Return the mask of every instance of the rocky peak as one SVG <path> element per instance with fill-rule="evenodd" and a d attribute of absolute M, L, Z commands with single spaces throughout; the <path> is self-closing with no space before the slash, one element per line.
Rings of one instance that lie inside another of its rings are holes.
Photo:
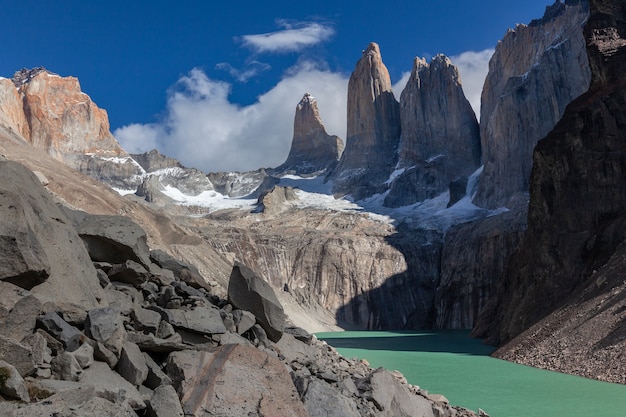
<path fill-rule="evenodd" d="M 450 182 L 459 177 L 468 176 L 480 166 L 480 138 L 478 122 L 469 102 L 464 95 L 458 70 L 445 55 L 440 54 L 434 57 L 429 65 L 425 59 L 415 58 L 411 76 L 401 95 L 400 103 L 401 137 L 399 148 L 398 168 L 409 168 L 394 182 L 385 202 L 387 206 L 397 206 L 411 204 L 415 202 L 434 197 L 447 189 Z M 412 177 L 405 182 L 402 175 Z M 435 178 L 426 182 L 426 176 Z"/>
<path fill-rule="evenodd" d="M 310 93 L 305 93 L 302 100 L 297 104 L 294 121 L 294 132 L 290 152 L 286 161 L 273 171 L 278 173 L 293 172 L 302 175 L 323 171 L 336 165 L 344 148 L 343 140 L 337 136 L 327 134 L 318 110 L 317 102 Z"/>
<path fill-rule="evenodd" d="M 41 66 L 42 67 L 36 67 L 32 69 L 23 68 L 15 72 L 13 76 L 12 81 L 17 88 L 19 88 L 33 79 L 37 75 L 43 72 L 47 73 L 51 75 L 58 75 L 51 72 Z"/>
<path fill-rule="evenodd" d="M 379 46 L 371 42 L 357 63 L 349 81 L 348 90 L 348 111 L 346 148 L 338 165 L 333 174 L 333 193 L 350 194 L 358 200 L 383 191 L 387 188 L 386 182 L 397 163 L 397 147 L 400 135 L 400 119 L 399 104 L 393 95 L 390 77 L 387 69 L 383 63 Z"/>
<path fill-rule="evenodd" d="M 151 151 L 140 154 L 131 154 L 132 158 L 147 172 L 151 172 L 162 169 L 169 168 L 183 168 L 182 164 L 177 160 L 173 158 L 168 157 L 162 154 L 156 149 L 152 149 Z"/>
<path fill-rule="evenodd" d="M 481 131 L 483 171 L 475 201 L 479 205 L 491 208 L 506 204 L 508 199 L 516 193 L 528 193 L 528 182 L 532 166 L 532 152 L 537 142 L 549 132 L 563 115 L 566 105 L 588 89 L 591 74 L 588 61 L 582 29 L 588 17 L 588 8 L 586 2 L 568 2 L 564 3 L 558 2 L 547 8 L 545 16 L 526 25 L 518 25 L 515 30 L 509 30 L 497 47 L 491 60 L 481 99 Z"/>

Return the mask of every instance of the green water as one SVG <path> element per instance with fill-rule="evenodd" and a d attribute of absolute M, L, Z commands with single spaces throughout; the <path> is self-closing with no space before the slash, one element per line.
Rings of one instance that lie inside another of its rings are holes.
<path fill-rule="evenodd" d="M 492 358 L 488 356 L 492 349 L 481 344 L 480 340 L 470 338 L 467 331 L 438 331 L 434 332 L 352 332 L 318 333 L 317 337 L 326 341 L 347 358 L 365 358 L 373 368 L 381 366 L 392 370 L 397 369 L 403 373 L 409 382 L 433 393 L 444 394 L 452 404 L 462 406 L 477 411 L 479 407 L 489 413 L 491 417 L 626 417 L 626 385 L 611 384 L 515 364 Z"/>

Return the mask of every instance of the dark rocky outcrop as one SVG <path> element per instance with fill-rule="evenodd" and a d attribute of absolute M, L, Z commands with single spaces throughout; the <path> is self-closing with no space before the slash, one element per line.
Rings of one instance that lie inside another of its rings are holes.
<path fill-rule="evenodd" d="M 255 210 L 268 214 L 273 214 L 280 213 L 289 207 L 285 207 L 289 201 L 293 201 L 298 199 L 294 189 L 290 187 L 274 186 L 273 188 L 262 193 L 259 197 L 257 203 L 258 208 Z"/>
<path fill-rule="evenodd" d="M 626 155 L 623 147 L 626 142 L 626 79 L 623 69 L 626 65 L 626 12 L 622 1 L 591 1 L 591 14 L 584 31 L 592 76 L 590 89 L 568 106 L 562 119 L 546 138 L 540 141 L 535 151 L 530 186 L 530 199 L 527 232 L 519 250 L 512 257 L 494 298 L 482 316 L 475 333 L 489 338 L 494 343 L 508 341 L 557 308 L 567 306 L 566 300 L 581 288 L 592 287 L 590 277 L 608 261 L 625 238 L 626 212 Z M 605 327 L 603 331 L 608 334 L 611 330 Z"/>
<path fill-rule="evenodd" d="M 326 170 L 335 166 L 340 158 L 344 148 L 343 140 L 337 136 L 327 134 L 321 119 L 315 98 L 307 92 L 296 107 L 294 123 L 294 132 L 290 151 L 286 161 L 274 170 L 279 173 L 293 173 L 299 175 L 307 175 Z"/>
<path fill-rule="evenodd" d="M 468 177 L 480 166 L 480 136 L 478 123 L 471 107 L 463 92 L 458 70 L 445 55 L 436 55 L 429 64 L 423 59 L 415 58 L 411 75 L 401 95 L 400 102 L 401 138 L 398 153 L 398 168 L 408 169 L 395 180 L 385 201 L 385 206 L 394 207 L 410 204 L 434 197 L 447 189 L 450 182 L 462 176 Z M 416 174 L 416 172 L 429 172 L 428 176 L 436 180 L 428 181 L 424 174 Z"/>
<path fill-rule="evenodd" d="M 284 311 L 273 290 L 269 285 L 250 269 L 241 263 L 235 263 L 230 279 L 228 289 L 228 298 L 235 308 L 246 309 L 255 315 L 257 321 L 265 331 L 271 341 L 276 342 L 281 339 L 285 324 L 285 316 Z"/>
<path fill-rule="evenodd" d="M 559 1 L 547 9 L 543 19 L 533 21 L 528 25 L 518 25 L 514 30 L 510 30 L 498 44 L 489 65 L 489 71 L 482 91 L 480 124 L 484 170 L 474 202 L 480 206 L 491 208 L 506 205 L 508 198 L 519 192 L 527 192 L 532 165 L 532 154 L 537 142 L 547 134 L 561 118 L 568 103 L 588 89 L 590 73 L 582 29 L 588 15 L 587 3 L 576 0 L 563 3 Z"/>
<path fill-rule="evenodd" d="M 95 269 L 91 263 L 87 252 L 71 222 L 53 200 L 51 196 L 34 174 L 22 165 L 11 161 L 0 161 L 0 215 L 2 219 L 2 263 L 0 279 L 30 290 L 35 295 L 42 300 L 52 299 L 87 307 L 99 306 L 104 298 Z"/>
<path fill-rule="evenodd" d="M 441 259 L 441 275 L 434 302 L 435 313 L 434 328 L 443 329 L 471 329 L 491 296 L 495 294 L 497 284 L 504 271 L 508 258 L 517 248 L 526 228 L 527 203 L 524 199 L 512 211 L 455 226 L 446 232 Z"/>
<path fill-rule="evenodd" d="M 358 200 L 386 190 L 389 185 L 385 184 L 397 164 L 397 149 L 400 136 L 400 117 L 399 104 L 393 95 L 389 73 L 382 61 L 379 45 L 371 42 L 358 62 L 350 78 L 348 88 L 348 113 L 346 147 L 339 162 L 332 175 L 334 194 L 349 194 Z"/>

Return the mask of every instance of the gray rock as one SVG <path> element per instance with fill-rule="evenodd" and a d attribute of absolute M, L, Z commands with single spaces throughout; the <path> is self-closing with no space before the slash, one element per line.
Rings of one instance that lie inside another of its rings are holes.
<path fill-rule="evenodd" d="M 298 340 L 304 343 L 309 344 L 311 343 L 313 336 L 305 330 L 299 327 L 289 326 L 284 329 L 284 333 L 290 334 Z"/>
<path fill-rule="evenodd" d="M 418 395 L 412 394 L 405 385 L 404 385 L 388 371 L 382 368 L 379 368 L 370 375 L 371 398 L 381 412 L 380 416 L 393 417 L 410 417 L 416 415 L 427 417 L 434 417 L 431 403 L 426 399 Z"/>
<path fill-rule="evenodd" d="M 159 284 L 159 286 L 167 286 L 172 284 L 175 280 L 175 276 L 173 271 L 166 269 L 161 268 L 160 266 L 151 262 L 149 270 L 152 275 L 151 280 L 152 280 Z"/>
<path fill-rule="evenodd" d="M 150 263 L 149 256 L 149 250 L 145 231 L 129 218 L 121 216 L 95 215 L 75 211 L 71 214 L 78 233 L 86 245 L 92 260 L 100 262 L 109 262 L 113 264 L 120 264 L 128 260 L 132 260 L 141 264 L 145 267 L 149 267 Z"/>
<path fill-rule="evenodd" d="M 0 394 L 15 399 L 26 402 L 30 402 L 30 397 L 25 382 L 20 374 L 14 366 L 0 359 Z"/>
<path fill-rule="evenodd" d="M 7 281 L 32 291 L 33 295 L 41 301 L 72 302 L 85 308 L 93 308 L 100 305 L 100 301 L 104 298 L 93 264 L 90 262 L 88 254 L 71 223 L 55 202 L 52 196 L 41 184 L 34 174 L 21 164 L 10 161 L 0 161 L 0 217 L 2 221 L 0 227 L 0 256 L 3 260 L 0 270 L 0 280 Z"/>
<path fill-rule="evenodd" d="M 171 385 L 163 385 L 156 388 L 152 397 L 148 405 L 147 412 L 147 417 L 183 417 L 185 416 L 176 391 Z"/>
<path fill-rule="evenodd" d="M 137 389 L 129 382 L 121 376 L 109 368 L 107 364 L 97 361 L 91 366 L 83 371 L 83 376 L 81 383 L 85 385 L 93 385 L 98 396 L 106 399 L 120 405 L 127 404 L 134 410 L 139 410 L 145 408 L 145 403 Z"/>
<path fill-rule="evenodd" d="M 265 331 L 269 339 L 276 342 L 281 338 L 285 325 L 285 316 L 283 308 L 269 284 L 264 281 L 256 274 L 243 264 L 236 262 L 231 273 L 228 288 L 228 300 L 234 307 L 243 310 L 248 310 L 255 316 L 257 321 Z"/>
<path fill-rule="evenodd" d="M 271 346 L 271 344 L 265 331 L 260 325 L 256 324 L 250 329 L 252 334 L 255 339 L 255 343 L 257 343 L 259 347 L 266 347 L 266 348 Z"/>
<path fill-rule="evenodd" d="M 467 195 L 466 191 L 468 182 L 468 177 L 462 176 L 451 181 L 449 186 L 450 198 L 447 207 L 451 207 L 458 202 Z"/>
<path fill-rule="evenodd" d="M 136 344 L 126 341 L 128 342 L 124 342 L 120 357 L 116 367 L 117 372 L 128 381 L 134 385 L 141 385 L 148 375 L 148 368 L 146 365 L 144 357 L 139 348 Z"/>
<path fill-rule="evenodd" d="M 135 306 L 131 314 L 131 318 L 133 319 L 134 323 L 134 327 L 138 330 L 145 331 L 151 333 L 156 333 L 159 327 L 161 320 L 161 316 L 158 312 L 151 310 L 145 309 L 141 307 Z"/>
<path fill-rule="evenodd" d="M 235 333 L 228 332 L 221 335 L 220 336 L 220 345 L 235 344 L 251 345 L 249 341 L 243 337 Z"/>
<path fill-rule="evenodd" d="M 304 396 L 303 401 L 310 417 L 360 417 L 361 415 L 358 410 L 356 403 L 351 399 L 341 394 L 326 383 L 320 380 L 314 379 L 308 385 L 307 390 Z"/>
<path fill-rule="evenodd" d="M 301 364 L 306 365 L 315 361 L 318 350 L 311 346 L 303 343 L 290 334 L 285 333 L 281 339 L 275 344 L 279 351 L 289 363 L 293 362 L 297 362 Z"/>
<path fill-rule="evenodd" d="M 118 309 L 110 307 L 89 310 L 84 324 L 87 335 L 97 341 L 104 343 L 114 334 L 116 330 L 122 326 L 122 321 L 120 313 Z"/>
<path fill-rule="evenodd" d="M 160 366 L 156 363 L 148 353 L 143 352 L 144 359 L 148 370 L 148 374 L 146 379 L 143 384 L 149 388 L 155 389 L 162 385 L 171 385 L 172 383 L 171 379 L 168 375 L 164 373 Z"/>
<path fill-rule="evenodd" d="M 128 260 L 124 262 L 125 263 L 113 265 L 111 269 L 109 270 L 108 275 L 111 281 L 115 281 L 130 284 L 138 287 L 152 276 L 141 264 L 132 260 Z"/>
<path fill-rule="evenodd" d="M 157 353 L 167 353 L 182 350 L 190 348 L 183 343 L 182 337 L 177 333 L 167 339 L 162 339 L 150 334 L 146 335 L 141 333 L 129 332 L 127 335 L 127 340 L 138 345 L 142 351 Z"/>
<path fill-rule="evenodd" d="M 195 297 L 204 298 L 206 294 L 201 291 L 188 285 L 184 282 L 173 282 L 172 287 L 177 291 L 175 292 L 184 298 Z"/>
<path fill-rule="evenodd" d="M 182 281 L 195 288 L 204 288 L 210 291 L 210 286 L 202 276 L 196 267 L 188 263 L 176 259 L 172 256 L 161 250 L 154 250 L 150 252 L 150 259 L 161 268 L 172 271 L 177 278 Z"/>
<path fill-rule="evenodd" d="M 22 343 L 26 345 L 31 347 L 33 360 L 36 365 L 39 366 L 45 363 L 49 364 L 51 360 L 50 354 L 52 350 L 48 348 L 47 339 L 41 334 L 36 332 L 27 337 L 22 340 Z"/>
<path fill-rule="evenodd" d="M 186 324 L 183 328 L 204 334 L 221 334 L 227 332 L 219 312 L 217 309 L 208 307 L 199 306 L 184 312 Z"/>
<path fill-rule="evenodd" d="M 58 379 L 69 381 L 79 381 L 82 377 L 83 372 L 82 368 L 74 356 L 71 352 L 63 352 L 52 359 L 51 366 L 52 364 L 52 374 Z"/>
<path fill-rule="evenodd" d="M 232 314 L 237 331 L 237 333 L 241 335 L 250 329 L 256 324 L 256 319 L 254 315 L 248 311 L 242 310 L 234 310 Z"/>
<path fill-rule="evenodd" d="M 108 301 L 109 307 L 113 308 L 119 311 L 121 314 L 128 315 L 131 313 L 134 307 L 134 301 L 132 295 L 126 292 L 120 291 L 118 286 L 110 287 L 105 290 L 106 297 Z M 121 283 L 117 283 L 118 285 Z"/>
<path fill-rule="evenodd" d="M 53 355 L 57 355 L 59 352 L 64 351 L 63 344 L 56 339 L 46 331 L 42 329 L 37 329 L 35 333 L 43 337 L 46 341 L 47 346 L 51 351 Z"/>
<path fill-rule="evenodd" d="M 68 388 L 42 401 L 22 407 L 16 410 L 14 414 L 8 414 L 12 417 L 53 416 L 94 417 L 106 416 L 109 417 L 136 417 L 136 413 L 126 404 L 116 404 L 104 398 L 94 397 L 94 387 L 89 387 L 75 386 L 72 388 Z"/>
<path fill-rule="evenodd" d="M 118 356 L 114 352 L 109 349 L 101 342 L 94 342 L 94 359 L 103 362 L 107 363 L 111 369 L 115 368 L 118 361 Z"/>
<path fill-rule="evenodd" d="M 72 326 L 65 321 L 55 312 L 49 312 L 44 315 L 39 317 L 37 320 L 38 324 L 46 331 L 62 343 L 65 349 L 70 352 L 77 349 L 80 345 L 83 335 L 77 328 Z"/>
<path fill-rule="evenodd" d="M 94 360 L 94 349 L 91 345 L 87 343 L 83 343 L 80 347 L 70 354 L 74 357 L 82 369 L 87 368 L 93 364 Z"/>
<path fill-rule="evenodd" d="M 104 289 L 108 288 L 110 284 L 110 280 L 107 274 L 101 269 L 96 269 L 97 276 L 101 287 Z"/>
<path fill-rule="evenodd" d="M 166 321 L 162 320 L 159 324 L 159 325 L 158 329 L 156 333 L 156 337 L 163 339 L 167 339 L 175 334 L 175 331 L 172 325 Z"/>
<path fill-rule="evenodd" d="M 40 301 L 29 292 L 17 286 L 5 281 L 0 281 L 0 323 L 3 323 L 1 332 L 5 336 L 13 339 L 19 342 L 28 335 L 33 333 L 36 324 L 36 320 L 42 310 L 42 305 Z"/>

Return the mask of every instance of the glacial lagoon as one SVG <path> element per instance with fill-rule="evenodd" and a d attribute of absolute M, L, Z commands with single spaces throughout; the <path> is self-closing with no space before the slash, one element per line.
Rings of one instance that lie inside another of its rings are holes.
<path fill-rule="evenodd" d="M 493 349 L 470 337 L 468 331 L 386 332 L 349 331 L 329 333 L 317 333 L 317 337 L 326 341 L 347 358 L 365 358 L 373 368 L 382 366 L 388 369 L 401 371 L 409 382 L 433 393 L 445 394 L 451 404 L 461 406 L 477 411 L 480 407 L 492 417 L 613 417 L 626 416 L 626 385 L 612 384 L 520 365 L 488 357 Z"/>

